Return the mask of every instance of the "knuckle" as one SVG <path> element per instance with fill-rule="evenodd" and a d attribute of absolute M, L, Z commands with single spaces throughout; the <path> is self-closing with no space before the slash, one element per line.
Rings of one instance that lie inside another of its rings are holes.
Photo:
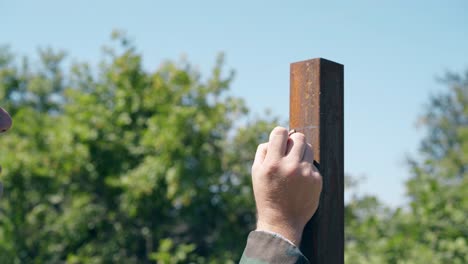
<path fill-rule="evenodd" d="M 314 165 L 308 162 L 304 162 L 302 163 L 303 169 L 303 173 L 308 176 L 315 180 L 322 180 L 322 177 L 320 173 L 315 167 Z"/>
<path fill-rule="evenodd" d="M 311 166 L 309 164 L 305 164 L 307 165 L 302 166 L 302 174 L 305 176 L 311 176 L 313 171 L 312 170 Z"/>
<path fill-rule="evenodd" d="M 280 171 L 281 167 L 281 166 L 280 162 L 274 161 L 276 162 L 269 162 L 269 163 L 265 165 L 265 168 L 266 174 L 271 175 L 276 174 Z"/>
<path fill-rule="evenodd" d="M 288 133 L 287 129 L 283 127 L 279 126 L 276 127 L 272 130 L 271 135 L 284 135 Z"/>
<path fill-rule="evenodd" d="M 289 164 L 284 166 L 284 171 L 286 175 L 287 176 L 292 177 L 298 175 L 302 174 L 301 173 L 300 167 L 295 164 Z"/>
<path fill-rule="evenodd" d="M 266 149 L 267 145 L 267 143 L 262 143 L 258 145 L 257 150 L 258 151 L 263 151 L 261 150 Z"/>
<path fill-rule="evenodd" d="M 315 183 L 321 186 L 323 183 L 323 178 L 321 174 L 317 171 L 312 171 L 311 175 L 313 180 L 314 180 Z"/>
<path fill-rule="evenodd" d="M 300 143 L 305 143 L 306 141 L 305 135 L 303 133 L 297 132 L 291 135 L 291 139 L 292 138 L 295 140 L 293 141 L 302 142 Z"/>

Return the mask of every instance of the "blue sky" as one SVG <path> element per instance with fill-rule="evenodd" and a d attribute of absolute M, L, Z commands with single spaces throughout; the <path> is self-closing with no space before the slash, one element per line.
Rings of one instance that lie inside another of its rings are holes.
<path fill-rule="evenodd" d="M 145 68 L 152 71 L 165 59 L 178 59 L 183 55 L 207 74 L 218 52 L 225 52 L 228 68 L 236 69 L 237 77 L 231 88 L 233 94 L 245 98 L 253 113 L 262 114 L 265 109 L 269 109 L 287 123 L 289 107 L 289 63 L 316 57 L 323 57 L 345 65 L 345 171 L 351 175 L 367 177 L 360 188 L 360 192 L 375 194 L 390 205 L 401 205 L 404 201 L 404 181 L 409 176 L 405 161 L 406 155 L 416 153 L 419 142 L 424 135 L 424 130 L 416 128 L 415 123 L 430 95 L 445 88 L 435 80 L 447 70 L 458 72 L 468 69 L 468 1 L 356 1 L 320 3 L 316 1 L 191 1 L 111 1 L 107 0 L 57 1 L 12 1 L 0 0 L 0 44 L 9 44 L 14 52 L 21 55 L 33 55 L 38 47 L 48 46 L 68 51 L 71 59 L 99 62 L 101 46 L 108 42 L 112 29 L 124 29 L 144 55 Z"/>

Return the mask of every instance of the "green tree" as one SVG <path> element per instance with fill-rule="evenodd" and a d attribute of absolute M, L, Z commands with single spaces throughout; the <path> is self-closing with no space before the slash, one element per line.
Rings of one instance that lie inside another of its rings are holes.
<path fill-rule="evenodd" d="M 410 160 L 412 177 L 407 183 L 408 195 L 410 199 L 410 212 L 412 217 L 410 223 L 414 225 L 410 236 L 417 242 L 418 250 L 422 251 L 431 259 L 441 263 L 468 263 L 468 257 L 468 121 L 468 70 L 464 76 L 448 73 L 443 81 L 448 87 L 448 91 L 431 97 L 430 103 L 427 108 L 427 113 L 421 120 L 421 124 L 426 128 L 428 133 L 421 145 L 419 158 Z M 409 253 L 414 255 L 415 251 Z"/>
<path fill-rule="evenodd" d="M 0 102 L 13 116 L 14 128 L 1 138 L 2 146 L 9 154 L 0 157 L 3 168 L 2 180 L 5 186 L 5 193 L 0 202 L 0 263 L 151 263 L 232 263 L 240 258 L 247 234 L 255 222 L 254 205 L 250 183 L 250 168 L 253 154 L 258 143 L 267 139 L 267 133 L 277 120 L 248 117 L 248 110 L 241 99 L 231 96 L 228 91 L 234 75 L 223 71 L 223 55 L 219 56 L 209 78 L 204 78 L 187 62 L 165 62 L 154 72 L 145 71 L 142 66 L 142 57 L 132 43 L 123 35 L 117 32 L 113 37 L 118 42 L 117 49 L 107 49 L 99 68 L 85 63 L 76 63 L 67 72 L 62 65 L 66 54 L 48 49 L 39 51 L 39 65 L 31 68 L 29 58 L 19 62 L 5 47 L 0 54 Z"/>
<path fill-rule="evenodd" d="M 113 49 L 107 48 L 99 67 L 77 62 L 66 71 L 62 64 L 67 54 L 49 49 L 40 50 L 37 64 L 26 58 L 20 60 L 5 48 L 0 48 L 0 102 L 14 117 L 14 126 L 0 141 L 7 155 L 0 155 L 5 193 L 0 202 L 0 263 L 232 263 L 239 258 L 248 232 L 255 222 L 254 207 L 249 174 L 252 156 L 258 143 L 267 139 L 267 134 L 277 119 L 251 118 L 242 100 L 228 95 L 233 73 L 224 73 L 223 57 L 219 56 L 209 76 L 204 78 L 186 61 L 177 62 L 167 61 L 152 73 L 143 69 L 141 56 L 134 45 L 123 35 L 117 32 L 113 37 L 119 44 Z M 409 160 L 412 175 L 407 184 L 409 204 L 403 208 L 389 209 L 372 196 L 354 196 L 346 207 L 346 263 L 468 263 L 468 195 L 468 72 L 463 76 L 449 73 L 445 79 L 448 90 L 431 98 L 421 123 L 427 132 L 418 156 Z"/>
<path fill-rule="evenodd" d="M 355 196 L 346 208 L 346 263 L 468 263 L 468 114 L 468 70 L 464 76 L 448 73 L 442 82 L 448 87 L 446 91 L 431 97 L 425 114 L 420 120 L 428 135 L 422 140 L 418 157 L 409 159 L 409 165 L 412 175 L 406 184 L 409 202 L 407 206 L 393 210 L 386 208 L 373 197 L 365 196 Z"/>

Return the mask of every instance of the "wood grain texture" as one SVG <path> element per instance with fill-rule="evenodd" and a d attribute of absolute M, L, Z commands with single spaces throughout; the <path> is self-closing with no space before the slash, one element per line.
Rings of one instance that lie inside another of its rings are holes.
<path fill-rule="evenodd" d="M 319 208 L 307 225 L 304 231 L 301 246 L 301 250 L 312 263 L 317 264 L 328 263 L 326 264 L 344 263 L 344 103 L 343 99 L 344 93 L 344 67 L 340 64 L 320 58 L 292 63 L 290 69 L 290 128 L 305 134 L 308 142 L 312 144 L 314 152 L 314 160 L 323 177 L 323 188 Z"/>

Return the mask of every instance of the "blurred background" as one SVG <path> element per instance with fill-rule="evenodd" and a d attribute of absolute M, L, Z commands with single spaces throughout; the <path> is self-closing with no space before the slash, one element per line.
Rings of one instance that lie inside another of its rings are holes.
<path fill-rule="evenodd" d="M 468 263 L 468 27 L 468 4 L 464 1 L 437 2 L 415 1 L 320 3 L 313 1 L 238 1 L 230 3 L 215 1 L 0 1 L 0 103 L 14 118 L 13 128 L 0 137 L 3 195 L 0 201 L 0 263 L 235 263 L 240 258 L 247 234 L 255 225 L 255 210 L 250 181 L 250 167 L 257 144 L 266 141 L 269 132 L 276 124 L 287 126 L 289 111 L 289 63 L 321 56 L 345 65 L 345 170 L 347 174 L 346 199 L 346 263 Z"/>

